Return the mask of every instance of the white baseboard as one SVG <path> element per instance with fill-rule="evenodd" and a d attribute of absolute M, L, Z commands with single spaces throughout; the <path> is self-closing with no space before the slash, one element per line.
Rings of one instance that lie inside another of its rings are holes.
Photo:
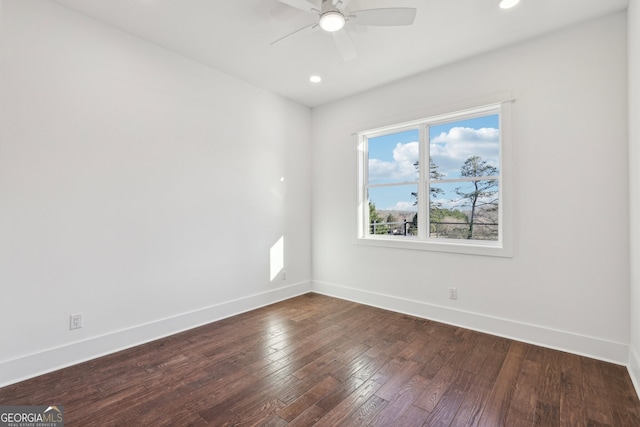
<path fill-rule="evenodd" d="M 621 365 L 628 365 L 629 355 L 629 346 L 625 344 L 543 327 L 490 316 L 482 314 L 474 313 L 388 295 L 370 292 L 324 282 L 314 281 L 312 285 L 312 291 L 318 293 L 427 319 L 528 343 L 567 352 Z"/>
<path fill-rule="evenodd" d="M 640 396 L 640 356 L 635 350 L 633 346 L 629 346 L 629 362 L 628 367 L 629 374 L 635 389 L 637 395 Z"/>
<path fill-rule="evenodd" d="M 640 356 L 628 345 L 572 333 L 454 309 L 388 295 L 364 291 L 330 283 L 314 281 L 300 283 L 256 294 L 130 328 L 6 361 L 0 363 L 0 387 L 8 385 L 142 344 L 280 301 L 310 292 L 322 294 L 478 331 L 627 366 L 636 390 L 640 396 Z"/>
<path fill-rule="evenodd" d="M 303 282 L 293 285 L 272 290 L 225 302 L 194 311 L 178 315 L 107 334 L 90 338 L 85 340 L 27 355 L 0 363 L 0 387 L 8 385 L 66 367 L 142 344 L 264 306 L 310 292 L 311 288 L 311 282 Z"/>

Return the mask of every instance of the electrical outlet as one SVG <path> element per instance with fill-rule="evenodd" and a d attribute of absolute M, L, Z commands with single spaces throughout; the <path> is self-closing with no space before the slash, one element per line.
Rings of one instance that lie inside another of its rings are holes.
<path fill-rule="evenodd" d="M 69 329 L 72 330 L 82 328 L 83 324 L 82 316 L 82 312 L 78 314 L 74 314 L 70 315 L 70 324 Z"/>
<path fill-rule="evenodd" d="M 287 272 L 288 271 L 284 270 L 283 269 L 281 277 L 283 281 L 286 280 L 287 280 Z"/>
<path fill-rule="evenodd" d="M 457 288 L 451 287 L 449 289 L 449 299 L 456 300 L 457 300 L 458 295 L 457 294 Z"/>

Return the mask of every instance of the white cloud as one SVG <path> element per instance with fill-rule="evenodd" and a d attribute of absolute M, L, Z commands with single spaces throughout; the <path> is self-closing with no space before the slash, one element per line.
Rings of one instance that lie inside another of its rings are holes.
<path fill-rule="evenodd" d="M 468 142 L 471 141 L 480 141 L 497 142 L 499 138 L 499 131 L 495 128 L 484 128 L 478 129 L 470 128 L 454 127 L 447 133 L 443 133 L 432 139 L 432 143 Z"/>
<path fill-rule="evenodd" d="M 418 142 L 411 142 L 403 144 L 399 142 L 393 150 L 393 161 L 389 162 L 376 159 L 369 159 L 369 177 L 371 181 L 381 180 L 388 181 L 413 181 L 417 179 L 417 173 L 414 164 L 419 160 L 419 147 Z"/>
<path fill-rule="evenodd" d="M 414 205 L 414 202 L 400 201 L 395 204 L 395 206 L 389 208 L 388 210 L 409 211 L 417 211 L 417 206 Z"/>
<path fill-rule="evenodd" d="M 445 174 L 446 177 L 458 176 L 461 166 L 465 160 L 472 156 L 479 156 L 490 164 L 497 167 L 499 163 L 498 155 L 499 151 L 499 130 L 494 128 L 483 128 L 479 129 L 458 127 L 454 127 L 447 133 L 442 133 L 431 140 L 430 147 L 430 153 L 432 159 L 438 167 L 438 172 Z"/>

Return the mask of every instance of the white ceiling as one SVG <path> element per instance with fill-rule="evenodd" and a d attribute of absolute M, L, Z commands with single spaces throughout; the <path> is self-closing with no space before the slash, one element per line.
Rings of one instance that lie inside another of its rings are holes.
<path fill-rule="evenodd" d="M 351 25 L 348 29 L 358 50 L 358 58 L 348 62 L 342 60 L 329 34 L 320 31 L 287 46 L 272 47 L 270 43 L 290 32 L 316 21 L 317 17 L 289 7 L 276 0 L 51 0 L 57 3 L 236 77 L 310 107 L 318 106 L 416 73 L 587 20 L 627 9 L 628 0 L 523 0 L 512 10 L 498 9 L 498 0 L 352 0 L 349 9 L 353 10 L 392 7 L 414 7 L 418 9 L 414 24 L 409 27 L 366 27 Z M 322 75 L 324 81 L 319 85 L 309 84 L 308 77 L 315 73 Z"/>

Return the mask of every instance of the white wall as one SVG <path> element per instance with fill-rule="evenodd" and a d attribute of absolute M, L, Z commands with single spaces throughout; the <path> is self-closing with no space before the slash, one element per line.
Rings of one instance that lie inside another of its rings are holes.
<path fill-rule="evenodd" d="M 626 14 L 618 14 L 425 73 L 314 110 L 312 117 L 313 206 L 312 259 L 314 290 L 392 309 L 616 362 L 626 364 L 629 335 L 629 272 L 628 211 Z M 360 246 L 356 245 L 356 142 L 353 132 L 445 112 L 454 106 L 508 91 L 517 99 L 513 107 L 514 258 L 499 258 Z M 458 287 L 458 301 L 448 300 L 448 286 Z"/>
<path fill-rule="evenodd" d="M 631 289 L 630 308 L 631 312 L 630 351 L 629 357 L 631 378 L 640 394 L 640 119 L 640 0 L 631 0 L 629 4 L 628 15 L 629 103 L 629 159 L 630 179 L 631 257 Z"/>
<path fill-rule="evenodd" d="M 0 129 L 0 337 L 0 385 L 308 291 L 310 287 L 310 110 L 43 0 L 5 0 L 2 18 Z M 270 282 L 269 249 L 284 234 L 287 281 L 280 276 Z M 69 314 L 84 313 L 84 329 L 69 331 Z"/>

